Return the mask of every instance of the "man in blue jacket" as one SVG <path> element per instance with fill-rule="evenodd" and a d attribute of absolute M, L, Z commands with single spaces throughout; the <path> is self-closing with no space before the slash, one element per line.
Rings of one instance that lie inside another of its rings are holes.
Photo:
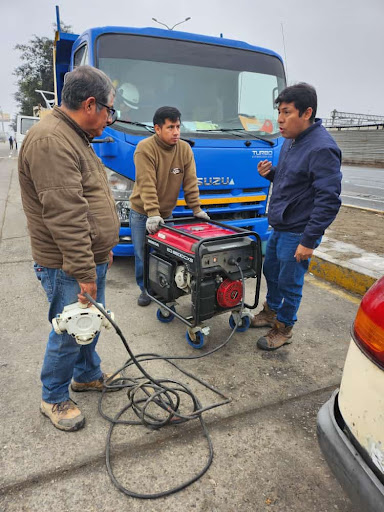
<path fill-rule="evenodd" d="M 314 250 L 320 243 L 322 235 L 335 218 L 340 207 L 341 177 L 341 152 L 334 140 L 322 125 L 321 119 L 315 119 L 317 107 L 317 97 L 315 89 L 306 83 L 299 83 L 283 90 L 274 102 L 278 105 L 278 122 L 281 135 L 286 139 L 282 147 L 277 167 L 272 167 L 271 161 L 265 160 L 258 163 L 258 173 L 274 183 L 268 211 L 268 220 L 273 229 L 267 245 L 263 270 L 267 285 L 267 295 L 263 310 L 253 317 L 251 327 L 260 327 L 271 326 L 271 330 L 257 341 L 257 346 L 264 350 L 275 350 L 291 342 L 293 326 L 297 319 L 296 315 L 300 305 L 305 274 Z"/>

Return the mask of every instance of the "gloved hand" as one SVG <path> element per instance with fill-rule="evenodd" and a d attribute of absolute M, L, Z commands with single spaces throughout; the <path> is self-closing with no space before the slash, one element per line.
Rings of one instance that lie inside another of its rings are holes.
<path fill-rule="evenodd" d="M 194 216 L 203 220 L 207 220 L 206 221 L 210 220 L 210 218 L 208 214 L 204 211 L 202 211 L 195 213 Z"/>
<path fill-rule="evenodd" d="M 148 218 L 146 222 L 146 230 L 151 234 L 153 234 L 157 232 L 160 228 L 160 223 L 164 222 L 161 216 L 152 216 Z"/>

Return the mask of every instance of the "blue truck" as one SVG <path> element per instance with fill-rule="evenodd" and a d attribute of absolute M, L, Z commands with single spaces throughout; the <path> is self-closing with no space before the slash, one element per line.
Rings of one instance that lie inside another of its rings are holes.
<path fill-rule="evenodd" d="M 189 142 L 194 152 L 202 206 L 212 219 L 258 232 L 264 245 L 269 235 L 266 213 L 270 182 L 258 175 L 257 165 L 260 160 L 269 159 L 276 165 L 282 143 L 277 124 L 277 111 L 273 102 L 286 84 L 284 68 L 281 57 L 272 51 L 235 40 L 156 28 L 106 27 L 88 29 L 81 35 L 62 32 L 57 8 L 57 30 L 55 38 L 54 59 L 56 104 L 60 104 L 62 87 L 65 73 L 80 65 L 91 65 L 103 70 L 113 81 L 117 91 L 114 105 L 118 113 L 118 120 L 105 130 L 100 140 L 95 142 L 94 149 L 105 165 L 121 223 L 119 244 L 113 250 L 115 256 L 132 256 L 133 252 L 129 222 L 130 195 L 135 181 L 134 152 L 139 141 L 151 135 L 153 114 L 158 107 L 168 105 L 177 107 L 182 113 L 181 138 Z M 173 215 L 178 218 L 191 215 L 181 191 Z"/>

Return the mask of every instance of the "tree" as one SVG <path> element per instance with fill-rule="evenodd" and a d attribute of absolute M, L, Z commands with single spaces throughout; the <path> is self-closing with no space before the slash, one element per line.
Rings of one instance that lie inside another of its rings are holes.
<path fill-rule="evenodd" d="M 15 98 L 20 107 L 20 113 L 24 115 L 33 115 L 33 107 L 42 102 L 42 96 L 34 90 L 54 91 L 53 64 L 53 39 L 46 37 L 38 37 L 36 34 L 27 44 L 19 44 L 15 46 L 15 49 L 21 52 L 20 59 L 24 62 L 14 70 L 14 74 L 17 78 L 17 85 L 18 89 L 15 94 Z M 61 29 L 62 32 L 69 32 L 73 29 L 69 26 L 62 24 Z"/>
<path fill-rule="evenodd" d="M 53 64 L 52 59 L 53 41 L 46 37 L 38 37 L 35 34 L 28 44 L 19 44 L 14 47 L 21 52 L 21 56 L 22 64 L 16 68 L 14 73 L 17 77 L 17 82 L 18 90 L 15 94 L 15 98 L 20 107 L 20 113 L 24 115 L 33 115 L 33 106 L 41 103 L 42 99 L 41 95 L 34 90 L 38 89 L 52 91 L 54 86 L 53 75 Z"/>

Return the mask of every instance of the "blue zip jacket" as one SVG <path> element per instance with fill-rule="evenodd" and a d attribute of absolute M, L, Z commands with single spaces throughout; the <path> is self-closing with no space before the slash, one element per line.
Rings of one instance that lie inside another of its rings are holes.
<path fill-rule="evenodd" d="M 321 119 L 316 119 L 314 123 L 299 135 L 295 140 L 286 139 L 282 147 L 277 167 L 273 167 L 266 177 L 273 182 L 273 188 L 269 206 L 268 215 L 269 224 L 277 231 L 302 233 L 300 244 L 308 248 L 315 248 L 316 242 L 335 218 L 341 205 L 340 195 L 341 191 L 341 152 L 336 143 L 323 126 Z"/>

